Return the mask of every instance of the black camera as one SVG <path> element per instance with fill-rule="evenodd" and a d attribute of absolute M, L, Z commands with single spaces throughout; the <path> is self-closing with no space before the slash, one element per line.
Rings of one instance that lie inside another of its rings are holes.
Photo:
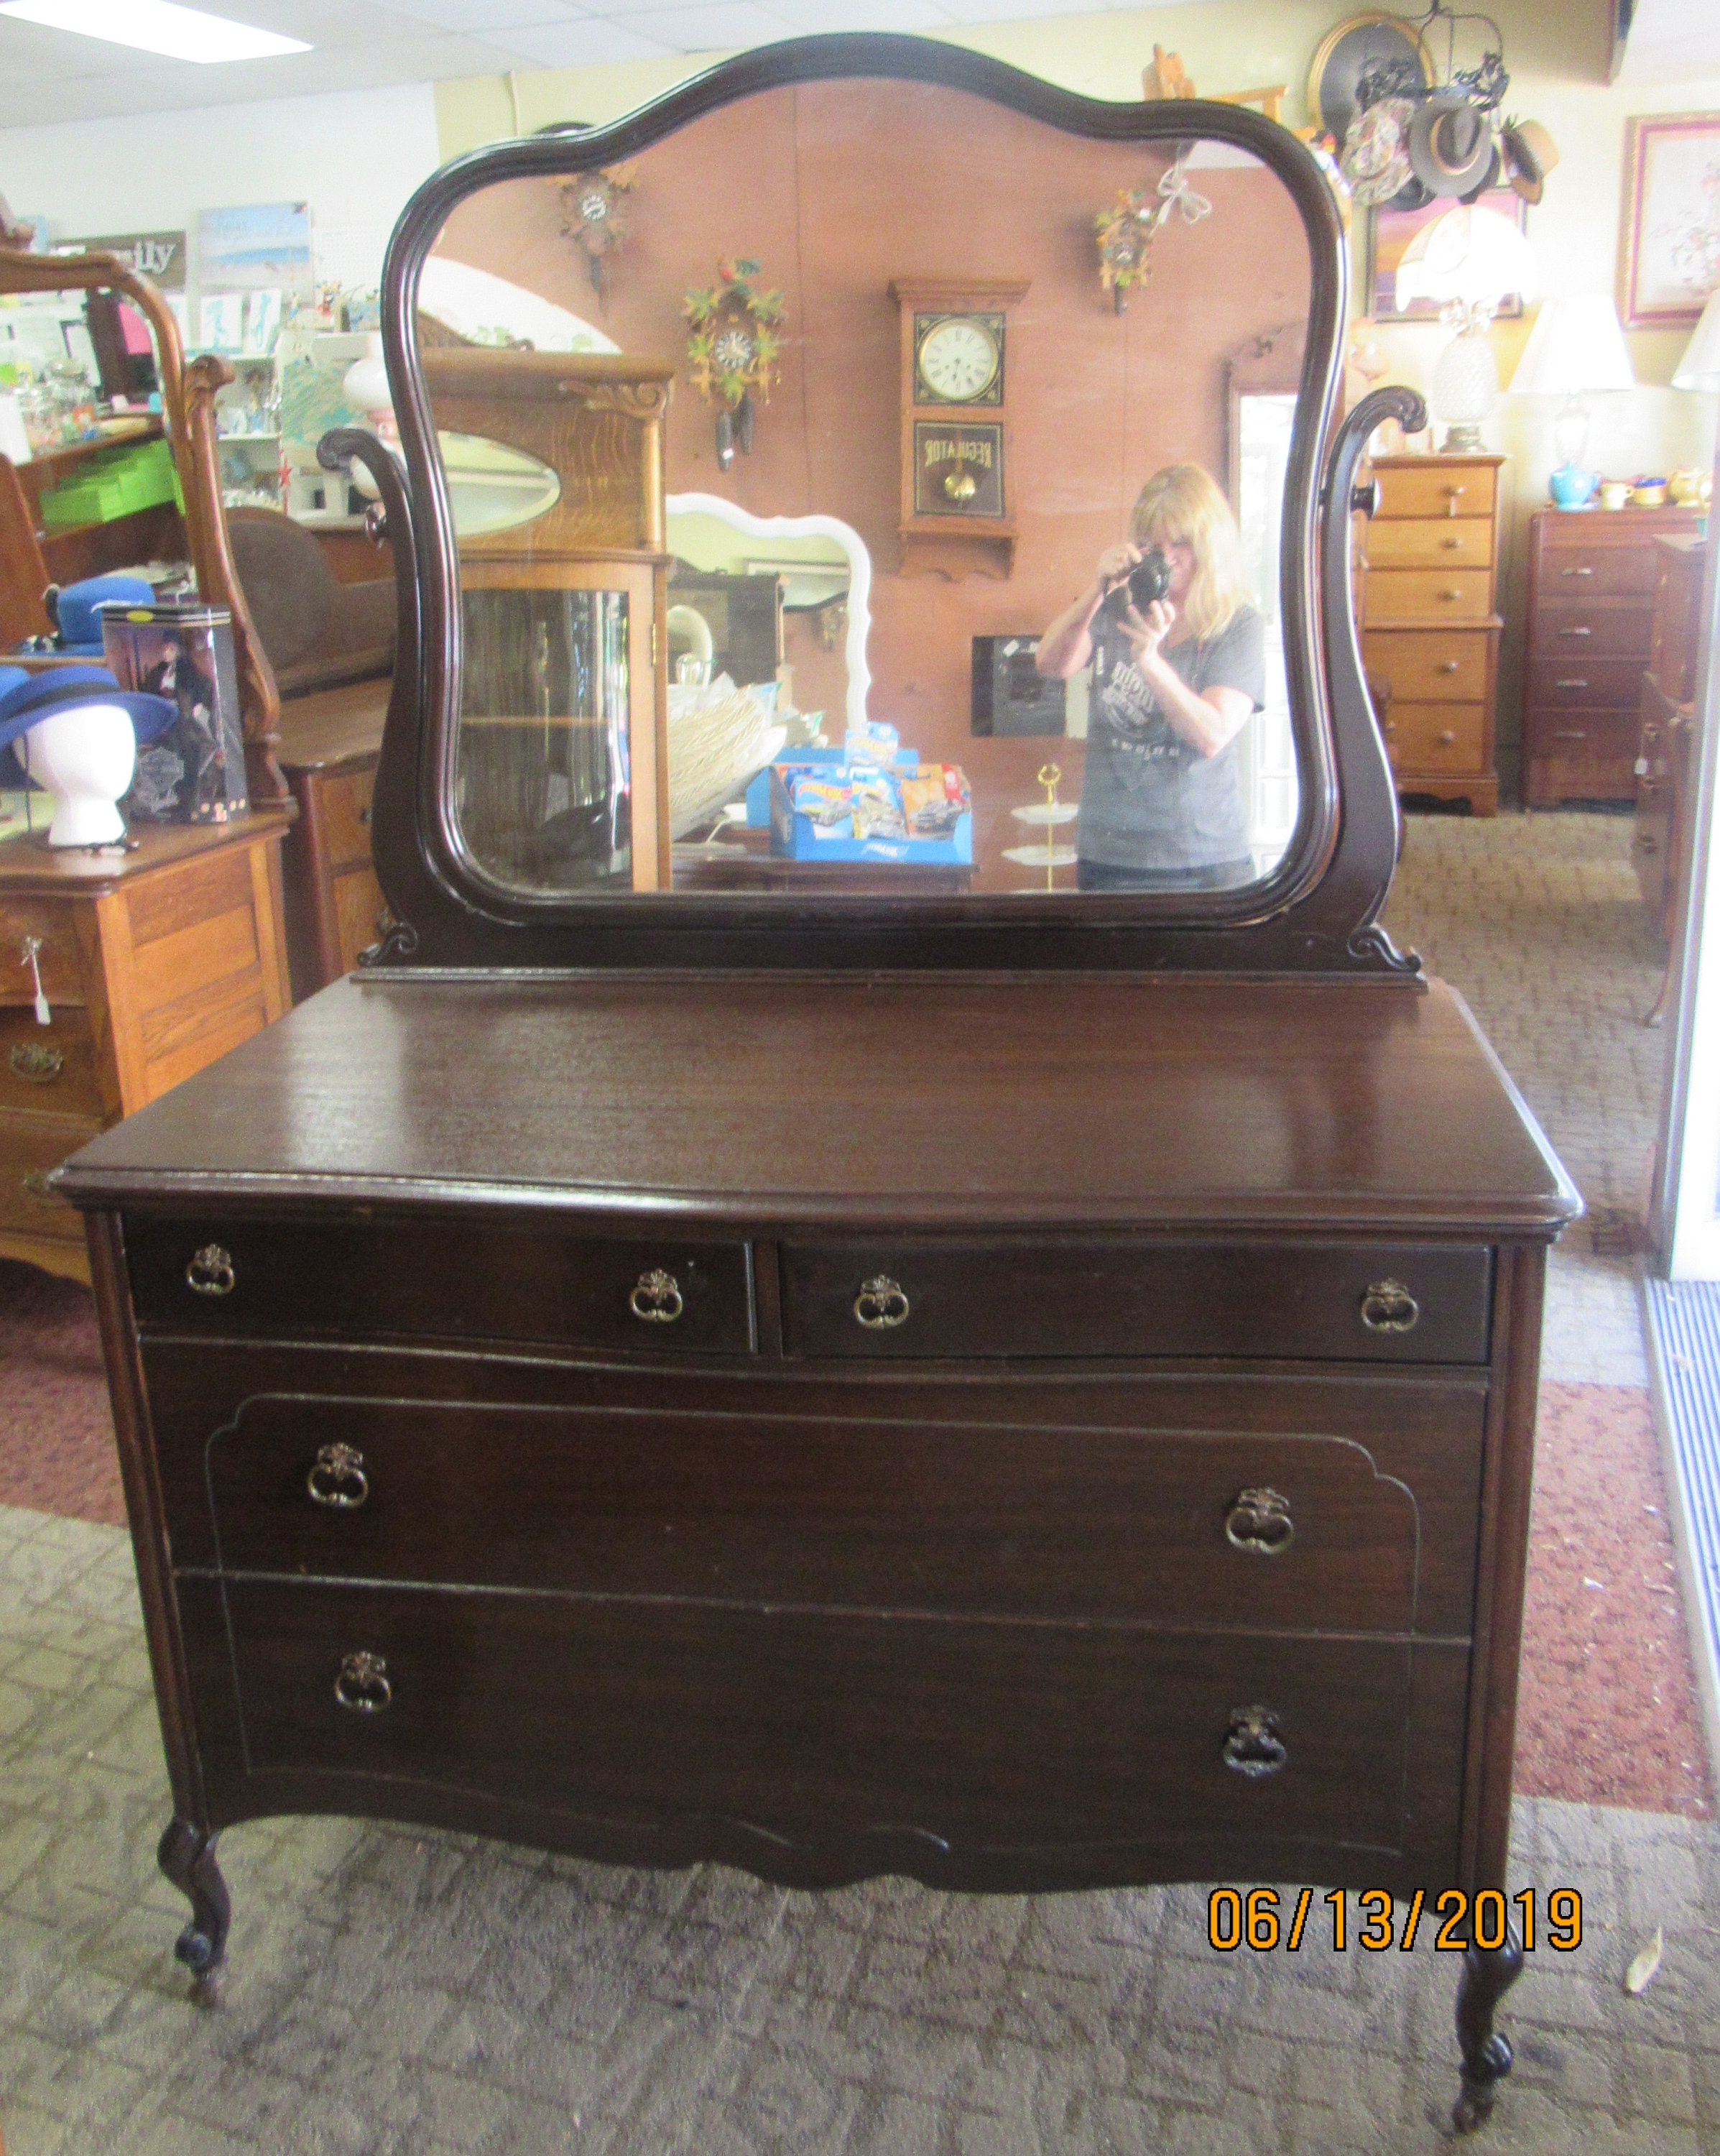
<path fill-rule="evenodd" d="M 1153 603 L 1168 597 L 1171 577 L 1170 567 L 1165 552 L 1154 547 L 1131 568 L 1124 583 L 1118 586 L 1107 598 L 1104 610 L 1112 619 L 1120 620 L 1131 605 L 1144 618 Z"/>

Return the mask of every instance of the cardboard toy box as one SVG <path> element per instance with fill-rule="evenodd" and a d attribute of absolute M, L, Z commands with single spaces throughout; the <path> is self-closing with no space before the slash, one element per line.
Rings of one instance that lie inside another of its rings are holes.
<path fill-rule="evenodd" d="M 821 826 L 793 807 L 788 786 L 792 773 L 810 767 L 799 758 L 770 767 L 770 849 L 773 855 L 803 860 L 871 861 L 926 865 L 972 864 L 972 808 L 963 809 L 947 838 L 873 834 L 857 839 L 851 818 L 833 826 Z M 847 785 L 855 777 L 884 767 L 898 778 L 922 767 L 904 757 L 890 767 L 819 760 L 810 767 L 834 784 Z"/>

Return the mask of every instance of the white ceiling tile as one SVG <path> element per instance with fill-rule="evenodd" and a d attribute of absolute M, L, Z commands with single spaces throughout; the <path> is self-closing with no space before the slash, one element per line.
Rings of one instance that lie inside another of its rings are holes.
<path fill-rule="evenodd" d="M 769 0 L 770 10 L 798 33 L 808 34 L 838 30 L 909 33 L 948 28 L 954 18 L 942 0 L 847 0 L 847 5 L 832 6 L 830 0 Z"/>
<path fill-rule="evenodd" d="M 679 49 L 627 24 L 586 18 L 518 29 L 496 30 L 493 39 L 511 53 L 543 67 L 574 67 L 661 57 Z"/>
<path fill-rule="evenodd" d="M 718 3 L 654 8 L 630 15 L 629 23 L 656 38 L 670 49 L 688 53 L 738 49 L 778 41 L 790 33 L 790 26 L 781 18 L 746 0 L 716 0 Z"/>
<path fill-rule="evenodd" d="M 386 9 L 449 31 L 466 34 L 494 44 L 498 32 L 549 23 L 561 23 L 587 12 L 584 8 L 563 5 L 561 0 L 381 0 Z"/>

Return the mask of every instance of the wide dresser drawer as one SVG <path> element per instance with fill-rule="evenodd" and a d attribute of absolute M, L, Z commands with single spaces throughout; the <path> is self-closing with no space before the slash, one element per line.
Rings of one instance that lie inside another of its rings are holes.
<path fill-rule="evenodd" d="M 1180 1239 L 1161 1242 L 868 1240 L 783 1245 L 781 1261 L 785 1348 L 800 1357 L 1146 1357 L 1180 1354 L 1482 1363 L 1488 1355 L 1491 1255 L 1485 1247 L 1438 1245 L 1271 1243 Z"/>
<path fill-rule="evenodd" d="M 1639 673 L 1646 664 L 1651 641 L 1652 608 L 1645 604 L 1560 602 L 1543 603 L 1533 622 L 1531 635 L 1535 659 L 1563 661 L 1569 657 L 1627 658 L 1637 660 Z"/>
<path fill-rule="evenodd" d="M 38 1024 L 33 1004 L 0 1005 L 0 1108 L 84 1116 L 101 1121 L 106 1112 L 87 1008 L 65 1003 L 51 1009 L 49 1025 Z"/>
<path fill-rule="evenodd" d="M 910 1608 L 927 1614 L 1461 1635 L 1468 1631 L 1484 1398 L 1479 1385 L 1398 1391 L 1366 1439 L 1322 1430 L 1317 1395 L 1306 1426 L 1186 1428 L 1143 1387 L 1136 1427 L 958 1417 L 888 1419 L 884 1412 L 816 1415 L 764 1394 L 751 1410 L 699 1413 L 653 1404 L 573 1406 L 255 1392 L 211 1431 L 190 1427 L 165 1404 L 157 1418 L 178 1563 L 205 1562 L 228 1574 L 274 1574 L 814 1607 Z M 192 1494 L 197 1469 L 207 1478 L 207 1510 Z"/>
<path fill-rule="evenodd" d="M 549 1342 L 599 1348 L 747 1353 L 755 1344 L 750 1253 L 744 1243 L 606 1240 L 553 1226 L 472 1220 L 351 1219 L 327 1226 L 285 1219 L 130 1216 L 124 1234 L 136 1307 L 144 1326 L 252 1334 L 387 1336 Z"/>
<path fill-rule="evenodd" d="M 1656 586 L 1657 562 L 1651 536 L 1621 530 L 1619 537 L 1554 544 L 1543 536 L 1537 567 L 1538 588 L 1542 601 L 1630 594 L 1652 595 Z"/>
<path fill-rule="evenodd" d="M 223 1770 L 238 1784 L 284 1776 L 337 1804 L 342 1789 L 398 1781 L 622 1823 L 726 1821 L 743 1831 L 793 1841 L 802 1833 L 879 1835 L 878 1868 L 889 1868 L 894 1844 L 960 1856 L 1016 1852 L 1044 1866 L 1059 1848 L 1091 1872 L 1108 1843 L 1125 1877 L 1130 1852 L 1201 1842 L 1251 1876 L 1328 1876 L 1291 1855 L 1297 1844 L 1421 1866 L 1422 1883 L 1447 1875 L 1454 1860 L 1467 1648 L 1310 1637 L 1218 1636 L 1129 1626 L 1028 1625 L 846 1612 L 795 1613 L 657 1603 L 264 1582 L 187 1583 L 182 1592 L 202 1638 L 225 1635 L 240 1739 L 224 1763 L 213 1691 L 202 1701 L 217 1806 Z"/>
<path fill-rule="evenodd" d="M 38 982 L 51 1004 L 86 1001 L 86 962 L 97 968 L 94 906 L 24 897 L 0 901 L 0 1005 L 33 1005 Z M 87 933 L 90 947 L 87 953 L 80 946 L 79 928 Z"/>
<path fill-rule="evenodd" d="M 1482 620 L 1489 618 L 1492 609 L 1492 573 L 1490 568 L 1402 567 L 1380 568 L 1370 564 L 1366 587 L 1366 611 L 1369 622 L 1403 620 Z"/>
<path fill-rule="evenodd" d="M 54 1170 L 98 1133 L 100 1123 L 69 1116 L 12 1114 L 0 1119 L 0 1229 L 34 1236 L 44 1235 L 80 1245 L 85 1240 L 82 1217 L 51 1189 L 49 1180 Z"/>

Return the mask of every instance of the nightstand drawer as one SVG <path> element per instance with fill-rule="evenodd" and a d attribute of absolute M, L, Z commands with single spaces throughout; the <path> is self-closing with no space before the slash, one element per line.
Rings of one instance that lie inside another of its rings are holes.
<path fill-rule="evenodd" d="M 80 919 L 87 918 L 93 941 L 94 914 L 82 906 L 23 900 L 0 901 L 0 1007 L 34 1002 L 37 972 L 49 1002 L 85 1002 L 84 959 L 76 930 Z M 34 943 L 34 973 L 27 952 Z"/>
<path fill-rule="evenodd" d="M 370 816 L 376 773 L 374 768 L 347 772 L 323 778 L 320 789 L 322 817 L 330 870 L 335 871 L 359 864 L 369 864 L 371 855 Z"/>
<path fill-rule="evenodd" d="M 1362 641 L 1369 677 L 1379 679 L 1389 685 L 1393 702 L 1439 701 L 1476 702 L 1486 696 L 1491 632 L 1429 627 L 1427 630 L 1365 630 Z"/>
<path fill-rule="evenodd" d="M 330 1334 L 499 1339 L 649 1351 L 748 1353 L 753 1337 L 749 1250 L 743 1244 L 594 1239 L 549 1226 L 366 1218 L 325 1225 L 251 1219 L 192 1219 L 132 1215 L 125 1222 L 126 1247 L 138 1316 L 147 1326 L 240 1334 Z"/>
<path fill-rule="evenodd" d="M 1365 566 L 1371 573 L 1390 568 L 1487 567 L 1493 559 L 1493 527 L 1491 519 L 1476 516 L 1450 518 L 1441 516 L 1436 518 L 1395 520 L 1384 516 L 1369 523 L 1364 544 Z"/>
<path fill-rule="evenodd" d="M 1491 1254 L 1481 1247 L 1395 1245 L 1277 1245 L 1183 1240 L 1162 1243 L 868 1240 L 783 1245 L 781 1257 L 786 1348 L 794 1356 L 947 1358 L 1233 1356 L 1482 1363 L 1487 1356 Z"/>
<path fill-rule="evenodd" d="M 1487 619 L 1492 611 L 1492 572 L 1490 568 L 1381 568 L 1370 562 L 1366 587 L 1369 621 Z"/>
<path fill-rule="evenodd" d="M 49 1025 L 39 1025 L 31 1004 L 0 1005 L 0 1108 L 89 1117 L 100 1122 L 105 1112 L 87 1013 L 84 1006 L 65 1003 L 52 1011 Z"/>
<path fill-rule="evenodd" d="M 1421 771 L 1473 772 L 1491 767 L 1486 749 L 1487 715 L 1483 705 L 1394 703 L 1381 721 L 1381 731 L 1393 767 Z"/>
<path fill-rule="evenodd" d="M 0 1229 L 81 1244 L 84 1239 L 82 1216 L 48 1188 L 47 1179 L 51 1172 L 99 1132 L 100 1123 L 49 1115 L 19 1115 L 0 1119 Z"/>
<path fill-rule="evenodd" d="M 1090 1876 L 1103 1842 L 1124 1877 L 1153 1845 L 1203 1837 L 1202 1876 L 1326 1876 L 1339 1847 L 1393 1879 L 1395 1859 L 1424 1881 L 1449 1877 L 1455 1851 L 1468 1649 L 1346 1639 L 1216 1638 L 1125 1627 L 1003 1625 L 867 1612 L 779 1613 L 744 1608 L 243 1582 L 222 1589 L 246 1774 L 315 1778 L 330 1795 L 384 1778 L 576 1812 L 615 1824 L 677 1818 L 735 1821 L 737 1852 L 752 1835 L 871 1834 L 883 1866 L 895 1846 L 977 1861 L 1017 1856 L 1042 1873 L 1062 1849 Z M 1323 1856 L 1298 1866 L 1287 1843 L 1320 1845 Z"/>
<path fill-rule="evenodd" d="M 1458 465 L 1446 460 L 1431 460 L 1425 470 L 1404 461 L 1376 466 L 1374 472 L 1381 490 L 1381 507 L 1375 525 L 1383 520 L 1413 518 L 1442 519 L 1492 518 L 1495 500 L 1496 466 L 1487 462 Z"/>

